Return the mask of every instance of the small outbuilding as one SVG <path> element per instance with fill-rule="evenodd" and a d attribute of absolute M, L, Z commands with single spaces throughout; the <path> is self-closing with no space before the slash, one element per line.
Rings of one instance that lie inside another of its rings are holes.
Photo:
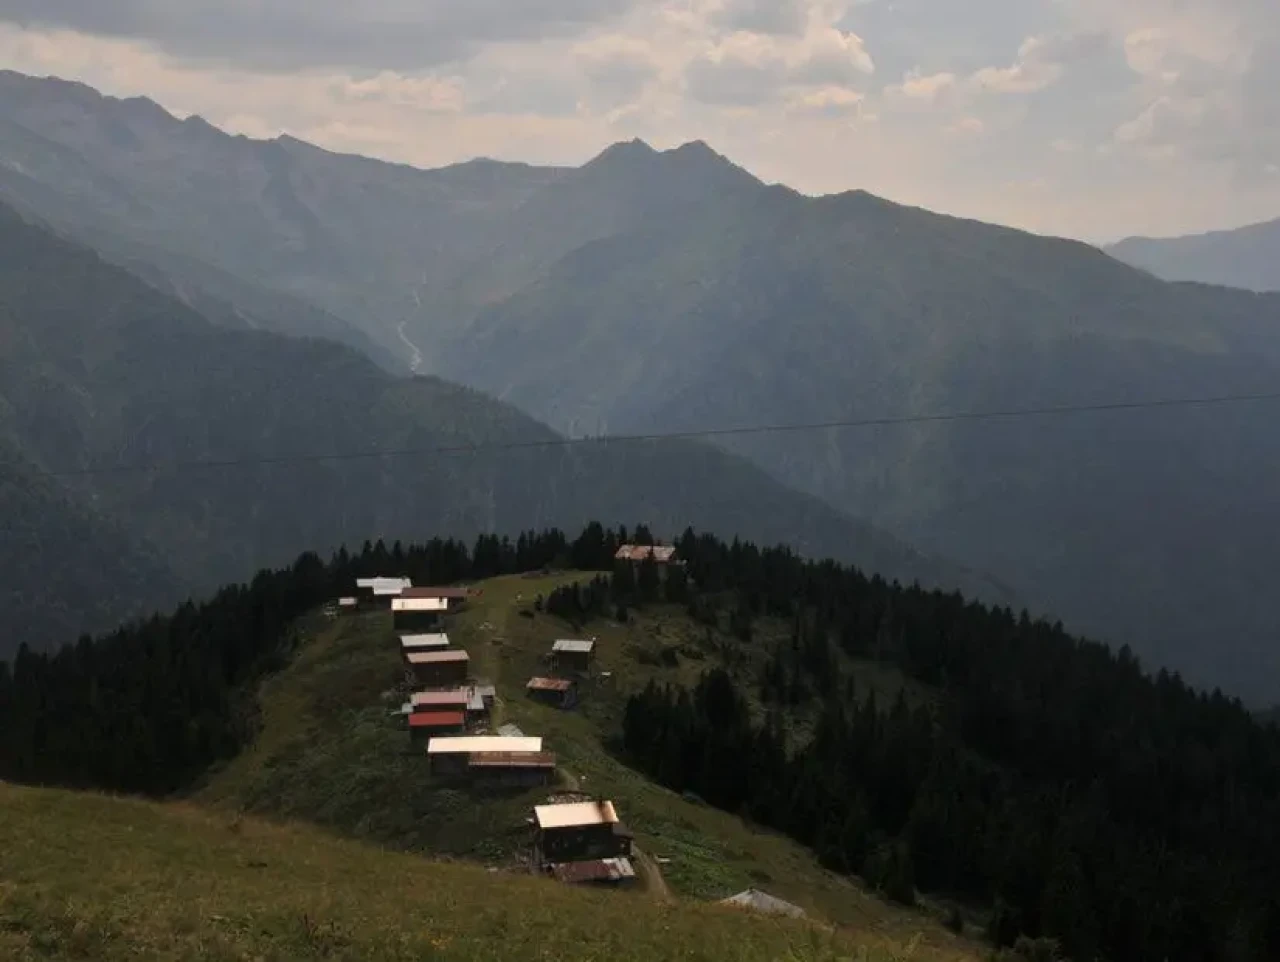
<path fill-rule="evenodd" d="M 553 645 L 551 654 L 552 662 L 557 669 L 568 672 L 585 673 L 589 672 L 594 659 L 595 642 L 587 640 L 556 640 Z"/>
<path fill-rule="evenodd" d="M 526 686 L 526 691 L 532 699 L 554 707 L 566 710 L 573 708 L 578 702 L 578 686 L 575 680 L 535 677 L 530 679 Z"/>
<path fill-rule="evenodd" d="M 419 634 L 405 634 L 400 636 L 401 653 L 407 658 L 408 654 L 425 652 L 446 650 L 450 648 L 450 639 L 446 633 L 421 633 Z"/>
<path fill-rule="evenodd" d="M 553 864 L 549 866 L 549 872 L 558 881 L 565 884 L 594 885 L 617 887 L 633 884 L 637 878 L 634 868 L 630 860 L 626 858 L 608 858 L 604 859 Z"/>
<path fill-rule="evenodd" d="M 412 598 L 396 597 L 391 602 L 394 629 L 398 633 L 406 634 L 423 633 L 437 633 L 442 625 L 442 618 L 449 608 L 446 600 L 435 598 Z"/>
<path fill-rule="evenodd" d="M 432 651 L 412 653 L 406 656 L 407 664 L 417 686 L 423 689 L 448 688 L 465 685 L 469 675 L 470 661 L 468 653 L 464 650 L 451 649 L 444 651 Z"/>
<path fill-rule="evenodd" d="M 593 801 L 536 806 L 534 810 L 534 846 L 541 864 L 547 864 L 631 857 L 632 834 L 621 822 L 611 801 Z"/>
<path fill-rule="evenodd" d="M 411 587 L 412 583 L 408 577 L 376 577 L 356 579 L 356 596 L 359 603 L 366 606 L 387 607 L 393 598 L 397 597 L 407 588 Z"/>
<path fill-rule="evenodd" d="M 411 697 L 411 702 L 414 711 L 433 711 L 448 710 L 461 712 L 466 710 L 470 699 L 470 694 L 464 686 L 456 688 L 414 692 Z"/>
<path fill-rule="evenodd" d="M 806 914 L 800 907 L 759 890 L 752 888 L 720 901 L 720 904 L 732 906 L 771 915 L 778 915 L 794 917 L 802 917 Z"/>

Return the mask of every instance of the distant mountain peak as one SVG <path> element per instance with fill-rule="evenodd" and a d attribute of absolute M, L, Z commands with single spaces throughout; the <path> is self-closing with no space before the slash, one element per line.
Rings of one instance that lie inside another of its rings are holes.
<path fill-rule="evenodd" d="M 682 177 L 694 176 L 698 179 L 737 184 L 760 183 L 755 177 L 701 140 L 692 140 L 670 150 L 657 150 L 641 138 L 613 144 L 580 169 L 584 171 L 630 176 L 641 174 L 649 176 Z"/>

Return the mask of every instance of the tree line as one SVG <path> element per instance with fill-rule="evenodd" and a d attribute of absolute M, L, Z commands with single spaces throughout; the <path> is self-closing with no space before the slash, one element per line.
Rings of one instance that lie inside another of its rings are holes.
<path fill-rule="evenodd" d="M 989 909 L 989 935 L 999 946 L 1013 945 L 1021 937 L 1050 938 L 1075 960 L 1204 960 L 1238 962 L 1280 958 L 1280 732 L 1258 724 L 1237 700 L 1193 690 L 1168 671 L 1147 674 L 1127 648 L 1113 650 L 1069 635 L 1062 626 L 967 602 L 957 595 L 892 584 L 834 564 L 805 562 L 788 552 L 688 536 L 679 545 L 695 589 L 686 602 L 691 614 L 747 639 L 765 616 L 791 628 L 744 672 L 711 671 L 692 692 L 654 684 L 630 698 L 623 718 L 622 747 L 633 764 L 664 784 L 786 833 L 808 846 L 833 870 L 863 876 L 891 897 L 910 903 L 918 890 L 979 903 Z M 858 674 L 869 663 L 896 666 L 920 694 L 878 702 L 874 695 L 859 695 Z M 624 575 L 613 583 L 635 605 Z M 801 718 L 812 728 L 802 741 L 795 734 Z"/>
<path fill-rule="evenodd" d="M 568 562 L 572 547 L 563 532 L 524 533 L 515 540 L 483 535 L 470 547 L 454 540 L 436 540 L 414 547 L 367 542 L 357 554 L 343 550 L 327 561 L 307 553 L 286 569 L 259 572 L 249 583 L 226 587 L 204 603 L 186 603 L 171 614 L 144 619 L 97 638 L 84 637 L 54 653 L 38 653 L 21 644 L 11 665 L 0 661 L 0 777 L 16 781 L 161 795 L 187 787 L 214 763 L 234 756 L 256 733 L 255 681 L 286 663 L 299 637 L 298 620 L 340 596 L 352 593 L 357 576 L 406 575 L 417 584 L 443 584 L 528 571 Z"/>

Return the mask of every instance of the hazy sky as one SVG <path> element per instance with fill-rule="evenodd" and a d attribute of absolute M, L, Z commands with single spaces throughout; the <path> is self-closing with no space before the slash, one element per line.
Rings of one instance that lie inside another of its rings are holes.
<path fill-rule="evenodd" d="M 900 201 L 1037 230 L 1105 240 L 1131 233 L 1173 233 L 1241 224 L 1280 215 L 1280 0 L 0 0 L 0 67 L 78 79 L 114 95 L 146 94 L 178 114 L 198 113 L 223 128 L 255 136 L 292 135 L 333 148 L 433 167 L 478 156 L 578 164 L 616 140 L 641 137 L 661 147 L 701 138 L 763 178 L 816 194 L 861 187 Z"/>

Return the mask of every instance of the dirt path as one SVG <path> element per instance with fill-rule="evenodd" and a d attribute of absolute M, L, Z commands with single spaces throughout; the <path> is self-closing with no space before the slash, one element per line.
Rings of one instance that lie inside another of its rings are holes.
<path fill-rule="evenodd" d="M 645 891 L 660 901 L 667 902 L 674 902 L 675 900 L 662 874 L 660 866 L 649 854 L 633 844 L 633 860 L 639 876 L 643 883 Z"/>

